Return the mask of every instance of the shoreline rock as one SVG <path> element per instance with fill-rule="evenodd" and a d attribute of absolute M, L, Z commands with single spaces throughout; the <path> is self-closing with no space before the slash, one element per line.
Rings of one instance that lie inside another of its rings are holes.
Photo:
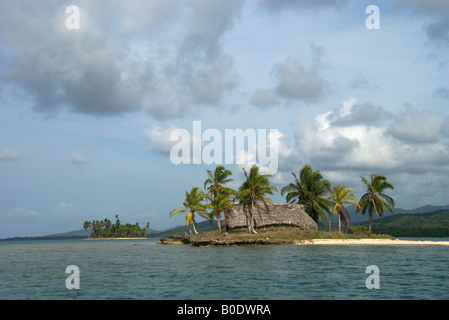
<path fill-rule="evenodd" d="M 264 238 L 256 237 L 235 237 L 224 234 L 207 234 L 189 235 L 173 235 L 167 238 L 161 239 L 157 244 L 177 244 L 190 245 L 198 247 L 234 246 L 276 245 L 438 245 L 449 246 L 449 241 L 433 241 L 411 240 L 385 239 L 375 238 L 345 239 L 305 239 L 283 238 L 268 237 Z"/>
<path fill-rule="evenodd" d="M 273 238 L 237 238 L 229 236 L 224 235 L 216 236 L 206 236 L 199 234 L 201 235 L 173 235 L 166 238 L 162 238 L 157 244 L 186 244 L 198 247 L 225 246 L 242 246 L 265 245 L 285 245 L 300 244 L 307 241 L 307 240 Z"/>

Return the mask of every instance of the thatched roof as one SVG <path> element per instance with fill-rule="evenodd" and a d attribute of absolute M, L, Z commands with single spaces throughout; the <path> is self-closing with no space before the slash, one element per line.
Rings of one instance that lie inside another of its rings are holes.
<path fill-rule="evenodd" d="M 304 206 L 299 204 L 272 204 L 268 204 L 269 211 L 263 210 L 262 209 L 258 210 L 254 207 L 253 214 L 255 218 L 255 228 L 265 228 L 275 226 L 280 226 L 295 227 L 306 230 L 311 229 L 317 229 L 317 225 L 313 219 L 304 211 Z M 231 229 L 242 228 L 246 228 L 247 226 L 246 216 L 243 210 L 243 206 L 239 204 L 235 204 L 233 210 L 231 211 L 231 215 L 226 215 L 225 220 L 225 227 Z M 264 208 L 264 204 L 259 204 L 260 208 Z"/>

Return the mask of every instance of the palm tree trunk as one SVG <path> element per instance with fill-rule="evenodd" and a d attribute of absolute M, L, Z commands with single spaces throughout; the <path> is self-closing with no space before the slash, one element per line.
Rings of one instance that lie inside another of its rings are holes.
<path fill-rule="evenodd" d="M 220 215 L 216 215 L 217 219 L 218 230 L 221 232 L 221 226 L 220 219 Z"/>
<path fill-rule="evenodd" d="M 195 236 L 196 235 L 198 234 L 198 233 L 196 229 L 196 224 L 193 218 L 192 219 L 192 224 Z"/>
<path fill-rule="evenodd" d="M 341 217 L 339 212 L 338 216 L 339 228 L 339 233 L 341 233 Z"/>
<path fill-rule="evenodd" d="M 368 232 L 371 233 L 372 219 L 372 213 L 370 213 L 369 216 L 369 227 Z"/>
<path fill-rule="evenodd" d="M 255 219 L 253 209 L 253 202 L 251 203 L 250 216 L 250 228 L 249 233 L 253 234 L 257 233 L 254 228 L 255 223 Z"/>

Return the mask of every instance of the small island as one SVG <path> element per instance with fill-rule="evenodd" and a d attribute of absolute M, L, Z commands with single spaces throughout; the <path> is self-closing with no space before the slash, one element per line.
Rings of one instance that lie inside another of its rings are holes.
<path fill-rule="evenodd" d="M 222 232 L 214 231 L 204 232 L 197 234 L 172 235 L 167 238 L 160 239 L 159 244 L 189 245 L 199 247 L 238 246 L 277 245 L 414 245 L 428 245 L 449 246 L 449 241 L 407 240 L 400 240 L 390 235 L 382 234 L 367 233 L 366 230 L 356 228 L 350 233 L 343 233 L 336 231 L 331 232 L 323 230 L 311 230 L 307 231 L 281 228 L 270 228 L 272 229 L 258 230 L 258 234 L 249 234 L 243 231 Z"/>
<path fill-rule="evenodd" d="M 147 230 L 149 229 L 150 225 L 148 221 L 145 227 L 140 227 L 138 221 L 134 225 L 127 223 L 122 225 L 119 218 L 116 214 L 116 221 L 113 225 L 109 219 L 99 220 L 85 221 L 83 224 L 83 228 L 87 230 L 88 235 L 88 239 L 146 239 Z"/>
<path fill-rule="evenodd" d="M 302 244 L 362 244 L 366 245 L 379 244 L 434 244 L 449 245 L 449 241 L 405 241 L 396 239 L 391 235 L 371 233 L 373 216 L 382 217 L 387 210 L 394 214 L 395 200 L 385 193 L 385 190 L 394 188 L 383 175 L 372 173 L 370 179 L 360 177 L 366 190 L 357 203 L 353 189 L 343 185 L 331 187 L 331 183 L 322 176 L 319 170 L 313 170 L 310 165 L 306 165 L 300 170 L 298 175 L 292 172 L 293 182 L 282 188 L 281 195 L 286 197 L 286 203 L 273 203 L 269 197 L 278 189 L 270 183 L 271 174 L 262 173 L 257 165 L 253 165 L 248 171 L 243 167 L 244 179 L 237 191 L 225 185 L 231 181 L 232 172 L 220 165 L 213 172 L 207 169 L 207 178 L 204 183 L 204 192 L 197 186 L 185 192 L 184 208 L 171 211 L 170 216 L 181 213 L 187 213 L 186 218 L 187 233 L 175 235 L 160 239 L 159 244 L 187 244 L 195 246 L 220 246 Z M 352 226 L 347 206 L 355 206 L 358 213 L 369 215 L 368 231 L 364 226 Z M 199 233 L 196 228 L 195 213 L 212 222 L 216 219 L 218 230 Z M 326 226 L 328 221 L 326 215 L 331 218 L 336 214 L 338 221 L 338 232 L 318 230 L 319 221 Z M 224 220 L 221 226 L 220 214 L 224 213 Z"/>
<path fill-rule="evenodd" d="M 338 232 L 331 232 L 319 230 L 312 230 L 306 231 L 280 227 L 281 228 L 273 228 L 262 230 L 258 230 L 258 234 L 249 234 L 243 231 L 221 232 L 215 231 L 205 232 L 197 234 L 173 235 L 167 238 L 160 239 L 159 244 L 185 244 L 199 247 L 218 246 L 242 246 L 265 245 L 296 245 L 319 244 L 324 244 L 330 240 L 357 240 L 361 239 L 378 240 L 384 240 L 397 241 L 394 237 L 387 235 L 352 233 L 354 234 L 345 234 Z M 330 244 L 338 243 L 340 241 L 328 242 Z M 346 242 L 352 244 L 357 242 Z"/>

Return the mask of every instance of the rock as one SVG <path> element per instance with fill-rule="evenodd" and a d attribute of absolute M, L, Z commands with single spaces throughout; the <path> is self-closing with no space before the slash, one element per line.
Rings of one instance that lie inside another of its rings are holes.
<path fill-rule="evenodd" d="M 173 235 L 167 238 L 160 239 L 159 244 L 188 244 L 199 247 L 220 246 L 242 246 L 265 245 L 282 245 L 297 244 L 299 240 L 284 238 L 271 238 L 267 237 L 263 238 L 257 237 L 235 237 L 229 234 L 209 233 L 202 233 L 197 235 Z"/>
<path fill-rule="evenodd" d="M 187 235 L 171 235 L 170 237 L 166 238 L 161 238 L 158 244 L 188 244 L 190 243 L 189 236 Z"/>

